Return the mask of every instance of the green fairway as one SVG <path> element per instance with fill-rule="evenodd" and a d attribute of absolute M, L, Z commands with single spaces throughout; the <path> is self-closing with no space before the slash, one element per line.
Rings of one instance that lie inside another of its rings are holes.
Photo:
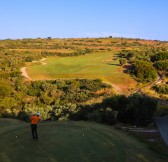
<path fill-rule="evenodd" d="M 123 89 L 134 87 L 135 87 L 136 83 L 129 75 L 123 72 L 124 69 L 120 66 L 119 67 L 119 62 L 116 58 L 115 52 L 102 52 L 104 53 L 98 52 L 100 53 L 96 53 L 79 56 L 71 57 L 49 57 L 43 62 L 47 63 L 44 65 L 38 64 L 40 65 L 35 65 L 29 66 L 26 70 L 28 74 L 31 78 L 35 80 L 44 79 L 55 79 L 60 78 L 67 79 L 78 78 L 99 79 L 106 82 L 113 83 L 118 85 Z"/>
<path fill-rule="evenodd" d="M 111 127 L 93 123 L 81 122 L 51 122 L 39 123 L 38 129 L 39 137 L 38 143 L 32 140 L 31 135 L 30 127 L 29 123 L 25 123 L 17 120 L 7 119 L 0 119 L 0 162 L 166 162 L 168 159 L 156 153 L 149 150 L 146 145 L 138 141 L 132 137 L 121 133 Z"/>

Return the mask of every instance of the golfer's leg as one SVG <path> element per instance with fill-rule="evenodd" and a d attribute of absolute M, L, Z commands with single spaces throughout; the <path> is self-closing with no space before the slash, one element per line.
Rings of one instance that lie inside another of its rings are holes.
<path fill-rule="evenodd" d="M 37 129 L 37 125 L 35 125 L 35 138 L 38 139 Z"/>
<path fill-rule="evenodd" d="M 31 124 L 31 128 L 32 134 L 33 139 L 35 139 L 34 132 L 34 126 L 35 125 Z"/>

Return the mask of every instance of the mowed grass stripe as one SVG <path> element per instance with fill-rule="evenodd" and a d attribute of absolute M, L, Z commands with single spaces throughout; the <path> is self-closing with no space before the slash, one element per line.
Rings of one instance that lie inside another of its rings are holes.
<path fill-rule="evenodd" d="M 116 57 L 115 52 L 104 52 L 100 53 L 96 53 L 79 56 L 71 57 L 49 57 L 44 61 L 48 64 L 44 65 L 35 65 L 31 66 L 26 69 L 28 74 L 31 78 L 35 80 L 48 79 L 53 79 L 62 78 L 66 79 L 77 78 L 100 79 L 104 81 L 112 83 L 123 86 L 127 83 L 128 88 L 129 87 L 133 87 L 137 84 L 136 83 L 128 74 L 124 73 L 122 68 L 119 64 L 118 60 L 113 58 Z"/>

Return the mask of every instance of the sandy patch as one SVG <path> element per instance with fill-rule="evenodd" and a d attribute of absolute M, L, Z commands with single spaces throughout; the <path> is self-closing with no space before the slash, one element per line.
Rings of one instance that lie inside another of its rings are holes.
<path fill-rule="evenodd" d="M 40 64 L 44 65 L 48 64 L 43 62 Z"/>
<path fill-rule="evenodd" d="M 44 58 L 39 61 L 42 62 L 47 59 L 45 58 Z"/>
<path fill-rule="evenodd" d="M 20 74 L 29 80 L 31 80 L 33 79 L 29 77 L 26 71 L 26 68 L 28 67 L 23 67 L 22 66 L 21 71 L 22 74 Z"/>
<path fill-rule="evenodd" d="M 26 79 L 31 80 L 33 79 L 29 77 L 26 71 L 26 68 L 28 67 L 22 67 L 21 69 L 21 73 L 23 74 L 20 74 L 26 78 Z M 31 61 L 34 63 L 41 62 L 42 65 L 46 65 L 47 63 L 42 62 L 47 59 L 45 58 L 44 58 L 39 61 Z"/>
<path fill-rule="evenodd" d="M 123 92 L 121 88 L 115 84 L 113 84 L 109 82 L 102 82 L 110 85 L 120 94 L 123 94 Z"/>

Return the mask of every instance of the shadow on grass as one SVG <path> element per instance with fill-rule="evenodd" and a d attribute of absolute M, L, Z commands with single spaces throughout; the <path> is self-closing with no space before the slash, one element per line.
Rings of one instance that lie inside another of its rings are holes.
<path fill-rule="evenodd" d="M 120 64 L 108 63 L 107 64 L 107 65 L 120 66 Z"/>
<path fill-rule="evenodd" d="M 123 66 L 124 70 L 123 71 L 124 73 L 128 73 L 128 70 L 129 72 L 132 68 L 132 65 L 130 64 L 126 64 L 124 65 Z"/>

